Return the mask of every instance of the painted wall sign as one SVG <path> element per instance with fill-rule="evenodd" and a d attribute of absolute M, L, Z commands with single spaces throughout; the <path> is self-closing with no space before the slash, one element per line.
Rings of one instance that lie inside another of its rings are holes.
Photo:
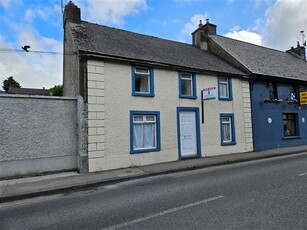
<path fill-rule="evenodd" d="M 300 92 L 300 104 L 303 105 L 307 105 L 307 92 Z"/>
<path fill-rule="evenodd" d="M 209 100 L 216 99 L 216 87 L 208 87 L 210 88 L 206 88 L 202 90 L 203 100 Z"/>

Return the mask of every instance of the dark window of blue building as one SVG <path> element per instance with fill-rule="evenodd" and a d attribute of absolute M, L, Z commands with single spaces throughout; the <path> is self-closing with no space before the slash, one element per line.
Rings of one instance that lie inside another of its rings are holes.
<path fill-rule="evenodd" d="M 277 87 L 276 83 L 270 83 L 272 82 L 268 83 L 269 93 L 269 99 L 272 100 L 279 98 L 277 96 Z"/>
<path fill-rule="evenodd" d="M 284 135 L 285 137 L 298 136 L 297 123 L 297 114 L 293 113 L 284 113 L 283 116 L 283 123 Z"/>

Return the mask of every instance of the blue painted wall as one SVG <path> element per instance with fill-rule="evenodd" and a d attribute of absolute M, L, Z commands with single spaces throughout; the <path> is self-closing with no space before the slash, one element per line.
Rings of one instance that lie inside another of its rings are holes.
<path fill-rule="evenodd" d="M 307 106 L 302 106 L 299 110 L 298 105 L 289 105 L 287 102 L 283 101 L 276 103 L 265 103 L 264 100 L 269 98 L 269 88 L 265 82 L 255 82 L 252 87 L 251 95 L 252 101 L 252 118 L 253 126 L 254 146 L 254 150 L 262 150 L 283 147 L 288 147 L 300 145 L 307 145 Z M 292 138 L 284 138 L 283 123 L 283 113 L 297 113 L 298 119 L 298 137 Z M 277 85 L 278 99 L 284 99 L 290 97 L 290 93 L 289 84 L 281 83 Z M 268 123 L 268 118 L 272 118 L 272 123 Z M 301 121 L 304 117 L 305 122 Z"/>

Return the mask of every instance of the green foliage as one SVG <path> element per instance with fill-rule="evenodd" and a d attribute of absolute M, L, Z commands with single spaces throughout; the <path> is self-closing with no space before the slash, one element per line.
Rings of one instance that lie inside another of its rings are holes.
<path fill-rule="evenodd" d="M 55 85 L 54 87 L 49 89 L 49 90 L 44 93 L 44 95 L 49 96 L 63 96 L 63 85 Z"/>
<path fill-rule="evenodd" d="M 21 88 L 21 87 L 20 83 L 16 81 L 13 77 L 14 76 L 12 76 L 8 77 L 5 81 L 4 79 L 2 88 L 7 92 L 9 89 L 10 88 Z"/>

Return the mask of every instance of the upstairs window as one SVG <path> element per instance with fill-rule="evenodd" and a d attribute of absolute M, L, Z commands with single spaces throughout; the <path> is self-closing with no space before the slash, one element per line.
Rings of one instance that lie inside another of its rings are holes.
<path fill-rule="evenodd" d="M 284 137 L 298 136 L 297 123 L 297 114 L 293 113 L 284 113 L 283 116 L 283 121 Z"/>
<path fill-rule="evenodd" d="M 236 143 L 235 134 L 234 119 L 234 115 L 232 114 L 220 114 L 221 136 L 221 144 L 224 145 L 235 145 Z"/>
<path fill-rule="evenodd" d="M 218 84 L 219 100 L 232 100 L 232 85 L 231 78 L 223 77 L 219 77 L 218 80 Z"/>
<path fill-rule="evenodd" d="M 132 95 L 135 96 L 146 96 L 153 97 L 154 95 L 154 82 L 153 69 L 145 67 L 142 67 L 132 66 Z"/>
<path fill-rule="evenodd" d="M 182 98 L 188 98 L 193 99 L 197 98 L 196 93 L 196 79 L 194 74 L 188 73 L 179 73 L 179 97 Z"/>
<path fill-rule="evenodd" d="M 272 100 L 276 99 L 278 98 L 277 93 L 277 85 L 274 83 L 270 83 L 272 82 L 268 83 L 269 93 L 269 99 Z"/>

